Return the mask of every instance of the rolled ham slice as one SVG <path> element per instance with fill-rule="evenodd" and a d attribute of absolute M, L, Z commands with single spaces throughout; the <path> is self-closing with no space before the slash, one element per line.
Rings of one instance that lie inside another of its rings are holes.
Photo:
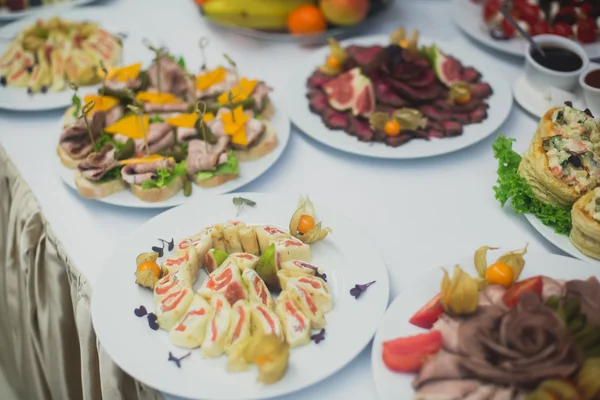
<path fill-rule="evenodd" d="M 218 139 L 216 144 L 212 145 L 198 139 L 195 139 L 189 142 L 188 148 L 187 165 L 188 175 L 192 177 L 201 171 L 212 171 L 216 170 L 217 166 L 228 161 L 229 136 L 221 136 Z"/>
<path fill-rule="evenodd" d="M 79 119 L 74 123 L 66 127 L 62 133 L 59 142 L 61 147 L 70 155 L 74 158 L 83 158 L 92 151 L 93 147 L 84 119 Z M 103 111 L 96 111 L 88 120 L 93 138 L 97 138 L 106 126 L 107 114 Z"/>
<path fill-rule="evenodd" d="M 106 144 L 99 152 L 90 154 L 83 160 L 79 163 L 78 168 L 81 172 L 83 177 L 93 181 L 97 181 L 104 177 L 108 171 L 118 166 L 119 164 L 115 157 L 115 148 L 110 144 Z"/>
<path fill-rule="evenodd" d="M 170 159 L 163 159 L 155 162 L 140 164 L 129 164 L 123 167 L 122 172 L 122 179 L 130 184 L 140 185 L 147 180 L 158 177 L 157 170 L 163 168 L 165 168 L 172 172 L 175 162 Z"/>
<path fill-rule="evenodd" d="M 189 105 L 186 103 L 170 103 L 164 104 L 148 103 L 144 103 L 144 113 L 184 113 L 188 112 Z"/>
<path fill-rule="evenodd" d="M 194 83 L 180 66 L 176 62 L 169 58 L 164 57 L 160 59 L 161 66 L 160 70 L 161 78 L 161 91 L 173 94 L 175 96 L 187 99 L 193 99 L 195 92 L 195 87 Z M 148 68 L 148 74 L 150 81 L 150 86 L 153 88 L 158 89 L 158 75 L 159 71 L 156 61 Z"/>
<path fill-rule="evenodd" d="M 148 134 L 148 140 L 149 150 L 151 154 L 170 148 L 175 144 L 175 134 L 173 130 L 173 127 L 168 124 L 163 122 L 164 123 L 154 123 L 149 125 Z M 145 153 L 145 143 L 143 138 L 141 139 L 136 139 L 135 144 L 136 152 L 141 153 Z"/>

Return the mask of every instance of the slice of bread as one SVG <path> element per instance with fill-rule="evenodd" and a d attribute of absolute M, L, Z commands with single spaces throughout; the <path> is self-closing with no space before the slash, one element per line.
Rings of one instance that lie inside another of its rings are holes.
<path fill-rule="evenodd" d="M 77 170 L 74 177 L 76 186 L 80 195 L 83 197 L 91 199 L 97 199 L 105 197 L 126 189 L 127 185 L 122 179 L 116 179 L 100 183 L 89 180 L 82 176 L 81 171 Z"/>
<path fill-rule="evenodd" d="M 59 144 L 57 148 L 57 153 L 63 165 L 68 168 L 73 169 L 77 168 L 78 165 L 82 158 L 80 159 L 75 159 L 65 150 Z"/>
<path fill-rule="evenodd" d="M 275 129 L 270 121 L 260 118 L 261 122 L 265 123 L 265 130 L 257 143 L 248 149 L 244 150 L 234 150 L 234 154 L 239 161 L 253 161 L 261 158 L 273 151 L 278 146 L 278 138 Z"/>
<path fill-rule="evenodd" d="M 219 186 L 225 183 L 238 177 L 240 174 L 224 174 L 222 175 L 218 175 L 206 180 L 200 180 L 196 179 L 195 183 L 199 186 L 205 188 L 210 188 Z"/>
<path fill-rule="evenodd" d="M 184 182 L 184 177 L 178 176 L 172 181 L 170 185 L 165 187 L 159 188 L 143 189 L 142 185 L 131 185 L 131 190 L 134 195 L 144 201 L 149 202 L 160 202 L 166 200 L 170 198 L 179 192 L 183 188 Z"/>

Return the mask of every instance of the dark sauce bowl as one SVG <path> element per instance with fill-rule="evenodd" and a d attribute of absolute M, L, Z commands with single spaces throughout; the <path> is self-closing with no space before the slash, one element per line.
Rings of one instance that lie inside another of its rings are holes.
<path fill-rule="evenodd" d="M 548 49 L 546 57 L 542 59 L 538 54 L 534 55 L 530 45 L 526 47 L 525 76 L 528 83 L 535 89 L 542 92 L 552 87 L 566 91 L 573 91 L 577 84 L 580 76 L 583 71 L 588 69 L 589 61 L 587 54 L 581 45 L 569 39 L 554 35 L 538 35 L 533 38 L 544 50 Z"/>

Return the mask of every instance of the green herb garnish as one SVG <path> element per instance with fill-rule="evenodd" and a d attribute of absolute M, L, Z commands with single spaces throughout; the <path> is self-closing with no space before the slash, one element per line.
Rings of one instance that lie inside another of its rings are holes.
<path fill-rule="evenodd" d="M 568 235 L 571 229 L 571 211 L 546 204 L 538 200 L 526 180 L 518 174 L 518 167 L 521 161 L 522 157 L 512 149 L 512 144 L 515 139 L 505 137 L 504 135 L 500 135 L 493 144 L 494 156 L 498 161 L 498 172 L 497 186 L 493 187 L 496 199 L 504 206 L 509 199 L 510 199 L 513 210 L 518 214 L 531 213 L 541 220 L 545 225 L 553 227 L 556 232 L 560 234 Z"/>
<path fill-rule="evenodd" d="M 95 152 L 99 152 L 104 146 L 104 145 L 109 144 L 113 145 L 115 147 L 117 151 L 121 150 L 124 146 L 126 144 L 114 140 L 112 136 L 103 132 L 96 140 L 95 146 L 94 149 Z"/>
<path fill-rule="evenodd" d="M 98 183 L 102 183 L 118 179 L 121 179 L 121 168 L 116 167 L 106 172 L 106 173 L 102 178 L 97 181 Z"/>
<path fill-rule="evenodd" d="M 237 206 L 238 206 L 238 210 L 237 214 L 238 216 L 245 205 L 251 206 L 255 206 L 257 202 L 252 201 L 252 200 L 241 197 L 234 197 L 233 200 L 233 204 Z"/>
<path fill-rule="evenodd" d="M 187 167 L 185 161 L 175 165 L 172 172 L 165 168 L 158 169 L 157 171 L 158 177 L 155 179 L 149 179 L 142 183 L 142 188 L 145 190 L 153 188 L 160 188 L 165 187 L 170 185 L 176 177 L 183 176 L 187 173 Z"/>
<path fill-rule="evenodd" d="M 74 83 L 70 82 L 69 86 L 73 91 L 74 89 L 74 93 L 71 100 L 72 100 L 72 104 L 75 108 L 72 114 L 74 118 L 77 118 L 81 109 L 82 103 L 81 98 L 77 95 L 78 89 L 78 85 Z"/>
<path fill-rule="evenodd" d="M 228 159 L 226 163 L 218 165 L 216 171 L 201 171 L 196 174 L 196 180 L 207 180 L 219 175 L 234 174 L 239 174 L 238 159 L 234 156 L 232 151 L 228 151 Z"/>
<path fill-rule="evenodd" d="M 149 118 L 149 122 L 150 124 L 155 123 L 160 123 L 164 122 L 164 120 L 160 115 L 156 114 L 157 115 L 154 115 Z"/>

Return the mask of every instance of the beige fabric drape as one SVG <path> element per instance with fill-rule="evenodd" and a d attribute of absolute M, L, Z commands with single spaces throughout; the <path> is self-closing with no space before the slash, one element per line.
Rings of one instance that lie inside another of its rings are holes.
<path fill-rule="evenodd" d="M 34 196 L 0 145 L 0 365 L 19 398 L 30 400 L 86 400 L 115 399 L 134 400 L 161 399 L 159 393 L 135 381 L 116 366 L 98 344 L 92 326 L 90 310 L 91 289 L 89 283 L 73 265 L 47 223 Z"/>

